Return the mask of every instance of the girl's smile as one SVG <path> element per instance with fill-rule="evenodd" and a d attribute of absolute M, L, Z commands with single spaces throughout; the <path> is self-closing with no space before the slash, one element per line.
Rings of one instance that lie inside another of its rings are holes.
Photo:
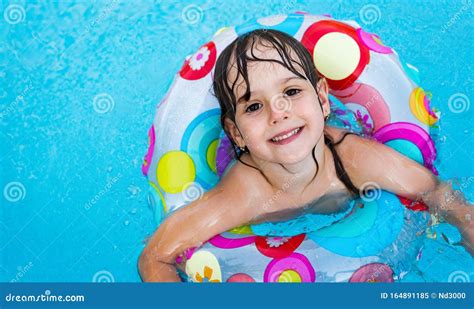
<path fill-rule="evenodd" d="M 270 142 L 277 145 L 285 145 L 292 142 L 294 140 L 298 138 L 303 130 L 304 126 L 300 127 L 299 127 L 292 129 L 283 131 L 274 137 L 269 140 L 269 142 Z"/>

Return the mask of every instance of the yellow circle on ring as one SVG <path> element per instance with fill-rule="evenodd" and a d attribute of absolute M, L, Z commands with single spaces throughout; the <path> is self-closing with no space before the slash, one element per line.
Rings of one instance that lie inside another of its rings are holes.
<path fill-rule="evenodd" d="M 188 154 L 182 151 L 170 151 L 163 155 L 160 159 L 157 166 L 157 180 L 159 185 L 165 192 L 174 194 L 182 191 L 186 185 L 195 180 L 196 175 L 194 162 Z"/>
<path fill-rule="evenodd" d="M 253 235 L 253 232 L 250 226 L 249 225 L 245 225 L 243 226 L 237 227 L 230 230 L 227 232 L 234 234 L 246 234 Z"/>
<path fill-rule="evenodd" d="M 422 123 L 431 126 L 436 123 L 438 119 L 434 117 L 427 111 L 424 103 L 425 95 L 426 95 L 424 91 L 421 87 L 418 87 L 413 89 L 410 95 L 409 101 L 410 109 L 413 115 Z"/>
<path fill-rule="evenodd" d="M 297 272 L 293 270 L 290 269 L 283 271 L 278 278 L 278 282 L 302 282 L 301 276 L 300 276 L 298 272 Z"/>
<path fill-rule="evenodd" d="M 214 173 L 217 173 L 216 167 L 216 163 L 217 149 L 219 140 L 217 139 L 215 139 L 215 140 L 211 142 L 207 150 L 206 158 L 207 160 L 208 165 Z"/>
<path fill-rule="evenodd" d="M 313 55 L 313 61 L 318 71 L 326 77 L 333 80 L 341 80 L 348 77 L 354 72 L 358 65 L 360 60 L 360 50 L 358 45 L 353 38 L 345 34 L 338 32 L 331 32 L 321 37 L 317 42 L 314 48 Z"/>

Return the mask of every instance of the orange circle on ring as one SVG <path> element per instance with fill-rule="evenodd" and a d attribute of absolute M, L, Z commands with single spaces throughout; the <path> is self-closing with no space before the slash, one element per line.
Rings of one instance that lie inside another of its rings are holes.
<path fill-rule="evenodd" d="M 317 43 L 321 38 L 327 34 L 334 33 L 334 32 L 343 34 L 349 36 L 358 46 L 360 53 L 359 61 L 353 72 L 345 78 L 338 80 L 331 79 L 325 76 L 331 89 L 339 90 L 344 89 L 352 85 L 359 77 L 369 62 L 370 58 L 369 49 L 359 41 L 356 30 L 352 27 L 344 23 L 330 20 L 324 20 L 312 24 L 305 32 L 301 41 L 301 43 L 305 46 L 312 56 L 314 55 L 314 50 Z M 324 76 L 320 71 L 319 73 Z"/>

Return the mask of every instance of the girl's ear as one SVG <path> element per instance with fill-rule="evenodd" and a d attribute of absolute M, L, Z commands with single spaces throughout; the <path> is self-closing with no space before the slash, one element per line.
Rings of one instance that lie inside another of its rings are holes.
<path fill-rule="evenodd" d="M 230 134 L 232 139 L 237 146 L 238 147 L 245 147 L 245 143 L 234 121 L 233 121 L 227 117 L 224 120 L 224 122 L 225 130 Z"/>
<path fill-rule="evenodd" d="M 326 79 L 321 77 L 317 83 L 318 94 L 322 105 L 323 112 L 323 116 L 326 117 L 330 112 L 330 105 L 328 96 L 329 94 L 329 87 Z"/>

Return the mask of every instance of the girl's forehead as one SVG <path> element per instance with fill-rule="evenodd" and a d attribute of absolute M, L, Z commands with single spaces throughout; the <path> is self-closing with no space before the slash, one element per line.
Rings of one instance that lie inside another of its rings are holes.
<path fill-rule="evenodd" d="M 286 79 L 284 78 L 296 77 L 296 75 L 281 65 L 277 63 L 271 62 L 263 62 L 261 61 L 250 64 L 248 68 L 248 79 L 250 87 L 250 91 L 253 93 L 262 91 L 267 90 L 274 87 L 278 87 L 282 80 Z M 247 86 L 242 76 L 239 76 L 235 89 L 235 93 L 237 98 L 241 97 L 247 90 Z"/>
<path fill-rule="evenodd" d="M 266 85 L 272 84 L 273 81 L 280 80 L 284 78 L 296 76 L 294 73 L 279 63 L 272 61 L 256 61 L 247 61 L 247 73 L 250 86 L 253 88 L 259 85 L 259 84 Z M 236 57 L 233 57 L 233 60 L 230 64 L 230 68 L 228 72 L 228 82 L 232 85 L 237 78 L 234 90 L 237 96 L 245 93 L 247 86 L 242 75 L 238 71 L 236 61 Z M 266 59 L 280 61 L 284 62 L 276 49 L 268 47 L 264 49 L 260 48 L 259 49 L 255 48 L 252 55 L 250 50 L 247 51 L 247 56 L 253 58 L 253 56 L 259 59 Z M 293 66 L 299 71 L 304 74 L 304 70 L 298 65 Z M 296 60 L 298 58 L 292 58 Z"/>
<path fill-rule="evenodd" d="M 252 51 L 250 47 L 245 51 L 246 55 L 247 62 L 246 62 L 249 75 L 254 72 L 266 67 L 273 67 L 274 62 L 258 61 L 252 60 L 248 60 L 254 58 L 267 60 L 275 60 L 282 61 L 281 57 L 278 53 L 274 48 L 264 47 L 259 47 L 255 46 Z M 229 63 L 229 67 L 230 67 L 228 76 L 229 80 L 234 80 L 238 73 L 237 66 L 237 58 L 240 58 L 241 55 L 236 55 L 234 50 L 234 54 L 231 58 L 231 62 Z"/>

